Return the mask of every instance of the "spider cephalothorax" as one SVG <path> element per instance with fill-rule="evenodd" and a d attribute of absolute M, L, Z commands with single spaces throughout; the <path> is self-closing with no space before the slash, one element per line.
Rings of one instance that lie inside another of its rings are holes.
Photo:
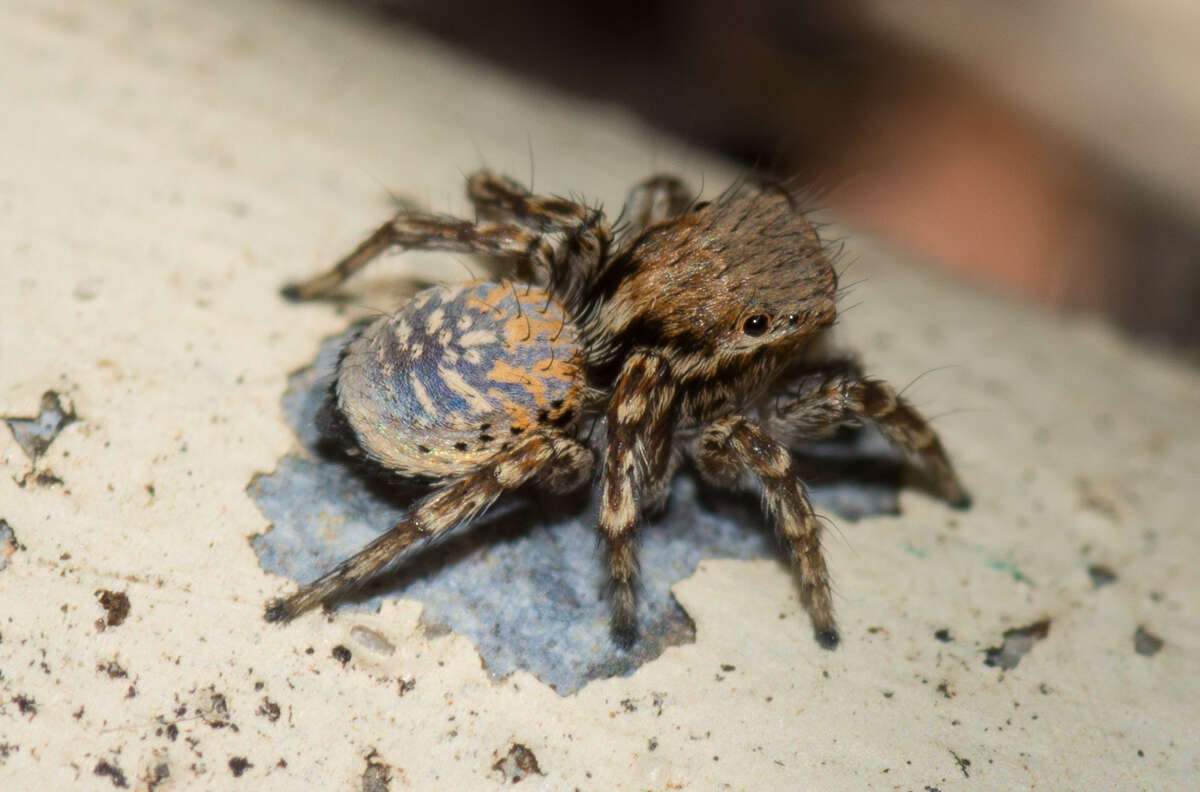
<path fill-rule="evenodd" d="M 817 522 L 789 448 L 826 436 L 840 426 L 871 421 L 926 471 L 939 494 L 956 506 L 969 501 L 938 439 L 925 420 L 886 383 L 865 377 L 852 359 L 824 357 L 823 331 L 835 321 L 836 276 L 819 236 L 784 188 L 737 186 L 711 203 L 695 204 L 680 181 L 655 176 L 633 189 L 615 239 L 601 211 L 565 199 L 537 197 L 511 180 L 484 172 L 469 177 L 468 194 L 484 221 L 473 222 L 408 210 L 399 212 L 329 272 L 284 290 L 299 300 L 326 294 L 388 247 L 435 249 L 484 254 L 510 261 L 524 281 L 477 282 L 422 291 L 395 314 L 377 320 L 348 343 L 338 367 L 333 406 L 361 452 L 396 474 L 433 479 L 435 486 L 398 525 L 323 577 L 267 608 L 268 620 L 286 620 L 364 581 L 416 544 L 476 518 L 503 493 L 530 483 L 558 491 L 578 488 L 594 477 L 595 453 L 581 441 L 585 429 L 602 425 L 599 526 L 611 570 L 614 638 L 625 645 L 635 638 L 635 532 L 641 517 L 660 506 L 679 462 L 688 457 L 706 481 L 716 486 L 757 488 L 795 567 L 802 596 L 821 644 L 831 649 L 838 641 Z"/>

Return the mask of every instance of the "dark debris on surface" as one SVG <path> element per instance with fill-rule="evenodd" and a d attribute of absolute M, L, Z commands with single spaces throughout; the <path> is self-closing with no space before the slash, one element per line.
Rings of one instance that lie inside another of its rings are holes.
<path fill-rule="evenodd" d="M 1099 588 L 1114 583 L 1117 579 L 1117 574 L 1110 568 L 1104 565 L 1098 564 L 1092 564 L 1087 569 L 1088 574 L 1094 588 Z"/>
<path fill-rule="evenodd" d="M 533 752 L 524 745 L 517 743 L 513 743 L 506 754 L 496 761 L 492 766 L 493 771 L 500 773 L 506 782 L 513 783 L 518 783 L 531 775 L 544 775 Z"/>
<path fill-rule="evenodd" d="M 95 591 L 98 602 L 105 612 L 105 617 L 99 622 L 101 629 L 118 626 L 124 623 L 131 609 L 131 605 L 128 595 L 124 592 L 116 592 L 105 589 Z"/>
<path fill-rule="evenodd" d="M 1164 645 L 1163 639 L 1147 631 L 1144 626 L 1139 625 L 1134 635 L 1133 640 L 1135 652 L 1140 655 L 1147 656 L 1152 656 L 1158 653 Z"/>
<path fill-rule="evenodd" d="M 389 792 L 392 774 L 391 767 L 381 759 L 376 751 L 372 750 L 366 758 L 366 766 L 361 778 L 361 792 Z"/>
<path fill-rule="evenodd" d="M 984 662 L 986 666 L 997 667 L 1007 671 L 1016 668 L 1020 661 L 1033 647 L 1035 643 L 1046 638 L 1049 632 L 1050 620 L 1045 619 L 1023 627 L 1006 630 L 1003 635 L 1003 642 L 1001 646 L 987 649 Z"/>
<path fill-rule="evenodd" d="M 7 568 L 11 556 L 18 551 L 25 549 L 18 540 L 15 532 L 7 520 L 0 518 L 0 572 Z"/>
<path fill-rule="evenodd" d="M 26 418 L 6 415 L 4 419 L 18 444 L 32 462 L 36 462 L 46 451 L 60 432 L 78 418 L 68 400 L 65 404 L 61 396 L 54 391 L 46 391 L 41 398 L 39 415 Z"/>

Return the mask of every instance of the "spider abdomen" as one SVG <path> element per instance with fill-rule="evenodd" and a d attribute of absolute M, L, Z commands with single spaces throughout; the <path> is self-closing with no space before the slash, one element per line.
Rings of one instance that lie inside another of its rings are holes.
<path fill-rule="evenodd" d="M 393 315 L 378 319 L 349 344 L 338 368 L 337 405 L 364 451 L 381 464 L 402 474 L 442 477 L 469 473 L 538 425 L 568 426 L 578 417 L 584 390 L 578 336 L 560 303 L 543 290 L 523 284 L 476 281 L 456 286 L 435 286 L 420 293 Z"/>

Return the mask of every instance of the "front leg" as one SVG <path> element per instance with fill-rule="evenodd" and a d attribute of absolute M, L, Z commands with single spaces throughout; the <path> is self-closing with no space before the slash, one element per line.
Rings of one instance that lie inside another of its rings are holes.
<path fill-rule="evenodd" d="M 613 616 L 612 633 L 617 644 L 628 649 L 636 639 L 636 603 L 633 585 L 637 567 L 633 544 L 640 514 L 647 505 L 646 500 L 658 496 L 654 482 L 666 472 L 655 469 L 670 459 L 673 427 L 674 389 L 670 382 L 668 365 L 662 358 L 648 353 L 635 352 L 625 362 L 614 389 L 607 416 L 607 444 L 598 523 L 606 548 L 611 575 Z"/>
<path fill-rule="evenodd" d="M 788 448 L 768 435 L 760 426 L 744 416 L 729 416 L 706 427 L 699 438 L 696 459 L 698 470 L 711 483 L 729 488 L 740 488 L 748 478 L 757 480 L 762 490 L 764 507 L 784 542 L 798 576 L 802 603 L 812 620 L 817 641 L 823 648 L 834 649 L 840 641 L 833 614 L 829 575 L 820 545 L 821 525 L 813 510 Z"/>
<path fill-rule="evenodd" d="M 855 363 L 848 361 L 809 375 L 800 380 L 797 388 L 774 399 L 767 409 L 767 428 L 771 435 L 790 445 L 796 445 L 829 436 L 839 426 L 870 421 L 876 424 L 891 443 L 927 471 L 938 494 L 953 507 L 964 508 L 970 504 L 970 496 L 958 477 L 938 436 L 927 420 L 886 382 L 864 376 Z"/>

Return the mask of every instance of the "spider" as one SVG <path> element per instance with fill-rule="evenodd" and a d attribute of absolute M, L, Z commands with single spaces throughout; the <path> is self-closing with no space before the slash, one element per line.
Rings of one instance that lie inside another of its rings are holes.
<path fill-rule="evenodd" d="M 346 343 L 332 391 L 332 409 L 361 454 L 400 476 L 430 479 L 434 486 L 395 526 L 329 572 L 266 608 L 267 621 L 286 621 L 363 583 L 417 545 L 477 518 L 504 493 L 529 484 L 564 493 L 599 478 L 598 527 L 610 569 L 613 641 L 626 649 L 636 640 L 634 541 L 640 521 L 663 506 L 671 478 L 685 458 L 712 487 L 758 490 L 790 560 L 819 646 L 832 650 L 839 642 L 818 521 L 789 449 L 829 436 L 841 427 L 871 422 L 921 469 L 940 498 L 964 508 L 970 500 L 937 436 L 925 419 L 887 383 L 865 376 L 856 360 L 828 352 L 827 333 L 836 316 L 837 278 L 827 248 L 786 187 L 740 182 L 711 202 L 696 202 L 681 179 L 660 174 L 633 187 L 619 223 L 611 226 L 601 210 L 572 200 L 539 196 L 509 178 L 484 171 L 468 176 L 467 193 L 480 218 L 475 222 L 409 209 L 400 210 L 329 271 L 282 290 L 291 300 L 323 297 L 390 247 L 489 255 L 513 267 L 515 278 L 427 288 L 393 314 L 379 318 Z M 586 441 L 592 428 L 605 440 L 597 454 Z"/>

